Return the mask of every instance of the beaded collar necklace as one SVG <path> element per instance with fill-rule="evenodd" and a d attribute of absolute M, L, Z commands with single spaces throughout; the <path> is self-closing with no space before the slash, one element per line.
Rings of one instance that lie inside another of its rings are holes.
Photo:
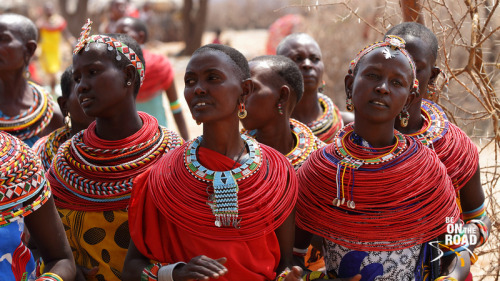
<path fill-rule="evenodd" d="M 307 125 L 315 135 L 319 134 L 331 127 L 334 123 L 338 122 L 339 118 L 335 113 L 334 109 L 334 105 L 331 99 L 327 96 L 321 93 L 318 93 L 318 100 L 320 104 L 323 109 L 323 113 L 319 118 L 314 121 L 307 124 Z"/>
<path fill-rule="evenodd" d="M 380 149 L 354 144 L 353 140 L 354 122 L 344 127 L 337 134 L 333 146 L 336 153 L 341 159 L 325 154 L 325 156 L 337 166 L 336 182 L 337 186 L 337 195 L 332 204 L 338 207 L 345 203 L 346 198 L 344 190 L 344 175 L 349 168 L 352 180 L 346 181 L 347 188 L 351 182 L 350 198 L 352 199 L 347 201 L 347 207 L 354 209 L 355 205 L 353 198 L 354 180 L 354 171 L 362 168 L 363 165 L 376 165 L 391 161 L 398 157 L 402 153 L 406 150 L 407 144 L 404 135 L 394 129 L 394 134 L 397 142 L 390 148 L 388 152 L 382 153 L 376 151 Z M 383 151 L 389 148 L 382 148 Z"/>
<path fill-rule="evenodd" d="M 163 152 L 182 143 L 179 139 L 174 137 L 170 131 L 163 127 L 159 127 L 158 131 L 152 139 L 144 143 L 123 149 L 119 149 L 104 151 L 111 154 L 107 162 L 120 159 L 119 154 L 115 154 L 116 151 L 122 151 L 128 158 L 141 153 L 141 156 L 125 163 L 110 165 L 95 165 L 97 159 L 91 159 L 90 156 L 105 152 L 101 149 L 97 149 L 86 146 L 83 142 L 83 137 L 84 131 L 75 134 L 71 140 L 63 143 L 58 151 L 58 155 L 55 165 L 55 170 L 61 179 L 65 182 L 64 186 L 67 190 L 81 198 L 94 202 L 117 201 L 129 198 L 132 185 L 133 177 L 127 176 L 128 172 L 147 166 L 150 162 L 154 160 Z M 83 173 L 91 173 L 97 176 L 104 177 L 106 173 L 115 174 L 109 181 L 103 181 L 95 180 L 81 175 L 72 168 L 76 167 Z M 148 150 L 145 153 L 143 149 Z M 123 174 L 121 177 L 117 174 Z"/>
<path fill-rule="evenodd" d="M 296 140 L 296 144 L 294 148 L 287 154 L 285 156 L 291 163 L 296 171 L 302 165 L 312 152 L 319 148 L 317 144 L 315 135 L 312 132 L 306 125 L 294 119 L 290 119 L 290 125 L 292 128 L 292 133 Z"/>
<path fill-rule="evenodd" d="M 58 148 L 63 142 L 67 140 L 67 136 L 70 131 L 65 127 L 61 127 L 49 135 L 43 145 L 41 145 L 40 150 L 36 151 L 39 156 L 46 171 L 49 171 L 53 159 L 57 153 Z"/>
<path fill-rule="evenodd" d="M 48 95 L 42 89 L 32 82 L 29 82 L 29 86 L 32 90 L 34 97 L 34 103 L 29 109 L 15 116 L 11 117 L 0 114 L 0 130 L 8 132 L 23 140 L 34 136 L 41 132 L 49 123 L 53 114 L 53 106 L 52 101 Z M 40 124 L 33 128 L 29 127 L 40 121 L 41 120 Z"/>
<path fill-rule="evenodd" d="M 40 162 L 31 150 L 18 139 L 0 131 L 0 176 L 0 209 L 0 226 L 4 225 L 24 217 L 38 209 L 47 201 L 50 196 L 50 187 L 46 181 L 43 169 Z"/>
<path fill-rule="evenodd" d="M 423 144 L 428 147 L 433 148 L 433 143 L 437 141 L 443 137 L 447 133 L 449 126 L 449 122 L 446 115 L 444 111 L 440 106 L 433 102 L 423 98 L 421 108 L 422 116 L 425 122 L 422 128 L 418 132 L 408 135 L 415 137 Z"/>
<path fill-rule="evenodd" d="M 214 191 L 214 193 L 209 195 L 207 203 L 210 206 L 215 217 L 215 224 L 218 228 L 222 226 L 227 227 L 232 226 L 239 229 L 241 220 L 238 217 L 238 186 L 237 182 L 248 177 L 256 172 L 260 168 L 262 161 L 261 151 L 258 143 L 252 138 L 245 135 L 240 135 L 247 147 L 249 157 L 246 162 L 239 167 L 228 171 L 216 171 L 210 170 L 202 165 L 197 159 L 196 153 L 201 143 L 203 136 L 196 138 L 187 145 L 184 154 L 184 164 L 189 173 L 199 180 L 205 182 L 212 183 Z"/>

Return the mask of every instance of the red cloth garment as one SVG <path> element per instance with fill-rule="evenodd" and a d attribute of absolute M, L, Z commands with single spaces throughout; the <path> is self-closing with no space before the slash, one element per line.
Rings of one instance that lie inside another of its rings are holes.
<path fill-rule="evenodd" d="M 289 215 L 295 204 L 297 193 L 297 182 L 293 168 L 283 156 L 271 148 L 261 145 L 262 160 L 260 169 L 250 176 L 238 181 L 239 190 L 238 195 L 239 215 L 241 219 L 241 228 L 215 226 L 212 211 L 207 204 L 208 193 L 212 187 L 212 183 L 202 182 L 189 173 L 184 164 L 184 156 L 188 143 L 162 158 L 156 165 L 134 180 L 134 186 L 129 208 L 129 228 L 136 247 L 144 255 L 152 260 L 164 263 L 172 263 L 181 261 L 188 262 L 196 256 L 203 255 L 216 259 L 226 256 L 228 272 L 218 280 L 250 280 L 254 281 L 274 280 L 275 271 L 280 259 L 279 243 L 274 231 Z M 198 161 L 210 170 L 223 171 L 234 169 L 236 162 L 214 151 L 200 147 L 198 151 Z M 278 211 L 280 204 L 283 208 Z"/>
<path fill-rule="evenodd" d="M 174 78 L 174 73 L 173 69 L 169 60 L 166 56 L 152 53 L 145 49 L 143 49 L 143 54 L 145 62 L 146 67 L 146 71 L 144 81 L 137 96 L 136 100 L 141 103 L 146 102 L 150 100 L 161 90 L 165 90 L 169 88 L 173 82 Z"/>

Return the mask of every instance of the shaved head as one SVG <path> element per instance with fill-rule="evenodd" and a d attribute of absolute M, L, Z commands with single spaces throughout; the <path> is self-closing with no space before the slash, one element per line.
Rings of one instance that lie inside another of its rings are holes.
<path fill-rule="evenodd" d="M 14 32 L 19 34 L 20 38 L 25 42 L 32 40 L 37 41 L 38 37 L 38 31 L 36 25 L 28 18 L 24 16 L 17 14 L 0 14 L 0 24 L 8 26 L 8 29 Z"/>

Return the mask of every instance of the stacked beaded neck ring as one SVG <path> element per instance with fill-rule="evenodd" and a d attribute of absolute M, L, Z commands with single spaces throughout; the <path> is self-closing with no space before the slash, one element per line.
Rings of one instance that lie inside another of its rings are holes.
<path fill-rule="evenodd" d="M 291 163 L 295 170 L 299 169 L 312 152 L 325 145 L 324 143 L 318 140 L 310 129 L 304 124 L 294 119 L 290 119 L 290 125 L 292 129 L 292 132 L 296 139 L 296 144 L 294 148 L 285 156 Z"/>
<path fill-rule="evenodd" d="M 136 54 L 134 50 L 130 48 L 125 44 L 111 37 L 104 35 L 94 35 L 90 36 L 92 21 L 88 18 L 82 29 L 78 42 L 73 51 L 73 54 L 78 54 L 85 46 L 85 51 L 89 51 L 89 43 L 103 43 L 108 45 L 107 49 L 110 51 L 116 50 L 116 60 L 119 61 L 122 59 L 120 53 L 124 55 L 135 67 L 140 77 L 140 82 L 142 86 L 144 78 L 145 72 L 144 66 L 140 59 Z"/>
<path fill-rule="evenodd" d="M 343 125 L 338 108 L 334 104 L 330 98 L 324 94 L 318 92 L 318 100 L 323 111 L 322 115 L 314 121 L 307 124 L 313 133 L 326 143 L 330 143 L 332 140 L 335 134 Z"/>
<path fill-rule="evenodd" d="M 0 130 L 5 131 L 13 135 L 22 140 L 28 139 L 40 133 L 49 123 L 53 115 L 53 107 L 52 100 L 48 94 L 40 87 L 29 81 L 29 85 L 34 95 L 34 104 L 27 110 L 18 115 L 12 117 L 4 116 L 0 113 Z M 38 124 L 37 127 L 33 125 Z"/>
<path fill-rule="evenodd" d="M 417 138 L 420 142 L 428 147 L 433 148 L 433 143 L 437 141 L 443 137 L 447 132 L 449 128 L 449 122 L 447 117 L 443 109 L 438 105 L 428 100 L 423 99 L 421 106 L 422 117 L 424 120 L 424 124 L 420 130 L 414 133 L 409 135 Z"/>
<path fill-rule="evenodd" d="M 212 171 L 203 166 L 197 159 L 197 151 L 203 138 L 202 136 L 195 139 L 186 147 L 184 158 L 184 163 L 187 170 L 196 178 L 201 181 L 212 183 L 213 187 L 214 193 L 209 195 L 207 203 L 210 206 L 215 217 L 215 224 L 218 228 L 222 226 L 227 227 L 232 226 L 239 229 L 241 220 L 238 217 L 238 186 L 237 181 L 244 179 L 255 173 L 260 168 L 262 160 L 259 144 L 252 138 L 245 135 L 241 135 L 249 152 L 249 157 L 247 161 L 239 167 L 228 171 Z"/>

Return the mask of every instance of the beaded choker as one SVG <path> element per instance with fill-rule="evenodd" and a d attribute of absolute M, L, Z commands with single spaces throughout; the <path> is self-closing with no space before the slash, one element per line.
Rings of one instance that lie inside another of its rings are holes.
<path fill-rule="evenodd" d="M 421 107 L 422 116 L 424 119 L 424 124 L 422 128 L 417 132 L 409 135 L 417 138 L 420 142 L 428 147 L 432 148 L 434 143 L 443 137 L 447 132 L 449 128 L 449 122 L 446 115 L 444 111 L 440 106 L 433 102 L 428 100 L 423 99 Z"/>
<path fill-rule="evenodd" d="M 34 104 L 27 110 L 16 116 L 11 117 L 0 114 L 0 130 L 8 132 L 22 140 L 30 138 L 40 133 L 49 123 L 53 115 L 53 103 L 50 97 L 42 88 L 31 82 L 29 82 L 29 87 L 31 88 L 34 95 Z M 38 123 L 37 127 L 33 125 Z"/>
<path fill-rule="evenodd" d="M 262 160 L 259 145 L 254 139 L 241 134 L 241 136 L 247 146 L 249 158 L 245 163 L 238 167 L 229 171 L 212 171 L 203 166 L 197 159 L 196 154 L 203 137 L 201 136 L 193 140 L 186 148 L 184 155 L 184 163 L 187 170 L 197 179 L 201 181 L 212 183 L 214 193 L 209 195 L 207 203 L 210 206 L 215 217 L 215 225 L 218 227 L 224 226 L 225 227 L 232 226 L 239 229 L 241 220 L 238 217 L 238 186 L 237 181 L 244 179 L 255 173 L 260 168 Z"/>
<path fill-rule="evenodd" d="M 336 133 L 343 125 L 339 110 L 334 104 L 332 100 L 327 96 L 321 93 L 318 93 L 318 100 L 323 110 L 322 114 L 319 118 L 312 122 L 307 124 L 307 125 L 316 136 L 323 142 L 328 143 L 332 140 Z"/>
<path fill-rule="evenodd" d="M 332 162 L 337 165 L 336 177 L 337 191 L 337 196 L 333 201 L 333 205 L 338 206 L 343 205 L 346 201 L 347 196 L 344 190 L 344 176 L 349 168 L 352 179 L 347 180 L 345 183 L 347 190 L 351 182 L 350 198 L 347 201 L 347 206 L 352 209 L 356 208 L 353 197 L 354 181 L 354 171 L 362 168 L 363 165 L 376 165 L 393 160 L 406 150 L 407 146 L 404 135 L 394 129 L 396 142 L 392 148 L 388 147 L 378 149 L 370 147 L 366 147 L 355 143 L 353 133 L 354 129 L 353 122 L 343 128 L 337 133 L 333 146 L 337 157 L 327 154 L 324 155 Z M 377 150 L 389 150 L 390 151 L 383 153 Z"/>
<path fill-rule="evenodd" d="M 0 131 L 0 226 L 1 226 L 26 216 L 38 209 L 47 201 L 50 196 L 50 188 L 46 181 L 44 172 L 40 162 L 31 150 L 18 139 Z M 29 204 L 25 204 L 34 198 L 38 193 L 38 197 Z"/>
<path fill-rule="evenodd" d="M 324 146 L 325 144 L 315 137 L 311 130 L 304 124 L 294 119 L 290 119 L 290 125 L 292 129 L 292 132 L 296 139 L 296 144 L 294 148 L 285 156 L 291 163 L 296 171 L 307 159 L 311 153 L 319 148 Z"/>

